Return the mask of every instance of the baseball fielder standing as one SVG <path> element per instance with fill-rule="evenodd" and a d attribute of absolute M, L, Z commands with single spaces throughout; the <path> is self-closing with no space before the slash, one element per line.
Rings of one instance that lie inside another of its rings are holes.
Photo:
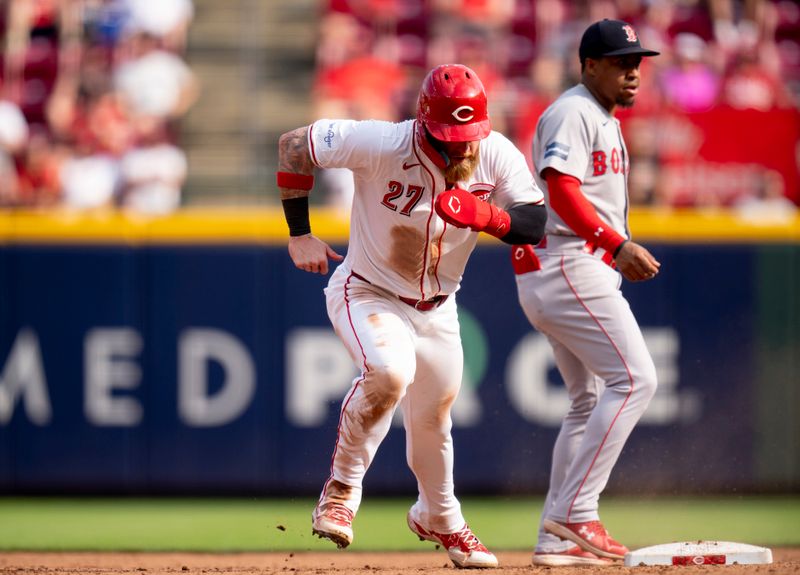
<path fill-rule="evenodd" d="M 512 244 L 540 241 L 546 216 L 542 195 L 526 165 L 523 155 L 501 134 L 491 131 L 485 89 L 475 72 L 461 64 L 436 67 L 425 77 L 418 100 L 417 119 L 399 123 L 324 119 L 285 134 L 280 139 L 278 184 L 290 233 L 288 249 L 295 266 L 308 272 L 328 273 L 328 259 L 343 259 L 330 246 L 310 233 L 307 195 L 313 186 L 313 168 L 344 167 L 353 171 L 355 184 L 347 255 L 332 276 L 325 291 L 329 318 L 360 371 L 342 404 L 331 470 L 312 515 L 312 532 L 345 548 L 353 539 L 352 522 L 361 502 L 363 478 L 388 430 L 396 407 L 401 407 L 406 434 L 407 462 L 417 479 L 419 496 L 407 515 L 408 526 L 417 536 L 443 546 L 456 567 L 496 567 L 497 559 L 468 528 L 454 493 L 450 410 L 462 381 L 463 359 L 455 297 L 469 255 L 481 230 Z"/>
<path fill-rule="evenodd" d="M 581 83 L 562 94 L 540 117 L 532 144 L 537 183 L 544 190 L 548 206 L 547 234 L 537 246 L 516 246 L 512 252 L 520 303 L 532 325 L 548 338 L 572 403 L 554 446 L 550 482 L 533 563 L 539 565 L 604 565 L 623 558 L 628 549 L 610 537 L 599 519 L 598 500 L 625 443 L 656 390 L 656 370 L 634 316 L 620 290 L 621 275 L 631 281 L 651 280 L 659 271 L 660 263 L 643 247 L 631 241 L 627 223 L 629 158 L 614 110 L 633 105 L 639 87 L 641 58 L 659 53 L 642 48 L 634 28 L 622 21 L 606 19 L 587 27 L 578 49 L 582 68 Z"/>

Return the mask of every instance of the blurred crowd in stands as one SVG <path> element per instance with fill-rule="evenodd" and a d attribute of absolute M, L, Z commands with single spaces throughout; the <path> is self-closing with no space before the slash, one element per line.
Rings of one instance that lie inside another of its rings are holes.
<path fill-rule="evenodd" d="M 604 18 L 624 19 L 635 26 L 643 45 L 661 52 L 661 57 L 646 59 L 642 66 L 642 88 L 633 109 L 619 112 L 631 155 L 630 196 L 635 204 L 670 206 L 729 206 L 750 213 L 762 209 L 779 214 L 792 214 L 797 196 L 797 152 L 800 94 L 800 4 L 789 0 L 324 0 L 316 59 L 314 116 L 398 120 L 413 117 L 419 83 L 430 66 L 456 61 L 475 68 L 488 90 L 493 127 L 510 137 L 530 159 L 530 143 L 538 116 L 561 92 L 581 79 L 576 45 L 588 23 Z M 347 205 L 352 191 L 352 176 L 345 171 L 329 170 L 322 174 L 332 205 Z M 764 133 L 764 113 L 770 116 L 775 133 Z"/>
<path fill-rule="evenodd" d="M 796 0 L 319 0 L 321 12 L 308 20 L 318 28 L 312 117 L 400 120 L 413 117 L 420 81 L 432 66 L 453 61 L 477 70 L 488 90 L 493 127 L 510 137 L 530 160 L 530 143 L 537 119 L 549 103 L 581 77 L 576 45 L 587 24 L 602 18 L 619 18 L 633 23 L 644 45 L 663 53 L 642 63 L 642 86 L 635 108 L 619 112 L 631 156 L 629 191 L 633 204 L 661 206 L 732 207 L 747 215 L 791 215 L 800 201 L 798 166 L 800 128 L 800 3 Z M 192 0 L 0 0 L 0 207 L 59 206 L 78 209 L 120 207 L 142 213 L 163 214 L 179 207 L 187 170 L 187 157 L 178 144 L 178 122 L 198 97 L 197 81 L 185 61 L 187 30 L 195 15 Z M 319 176 L 329 204 L 348 207 L 352 191 L 352 174 L 346 170 L 325 170 Z"/>
<path fill-rule="evenodd" d="M 180 204 L 182 185 L 186 177 L 187 159 L 177 143 L 176 123 L 198 96 L 196 80 L 183 59 L 188 27 L 195 13 L 191 0 L 0 0 L 0 37 L 3 41 L 0 80 L 0 207 L 56 206 L 79 209 L 118 207 L 156 215 L 170 212 Z"/>

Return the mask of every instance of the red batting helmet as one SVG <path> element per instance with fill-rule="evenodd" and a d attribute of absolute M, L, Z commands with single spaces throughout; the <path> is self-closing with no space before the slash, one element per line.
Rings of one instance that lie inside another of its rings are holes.
<path fill-rule="evenodd" d="M 417 119 L 437 140 L 462 142 L 479 140 L 487 137 L 491 130 L 487 107 L 487 97 L 483 84 L 475 72 L 466 66 L 458 64 L 440 65 L 430 71 L 423 81 L 417 105 Z"/>

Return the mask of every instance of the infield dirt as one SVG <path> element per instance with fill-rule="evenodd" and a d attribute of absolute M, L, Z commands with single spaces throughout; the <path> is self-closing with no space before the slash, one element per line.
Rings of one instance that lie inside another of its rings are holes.
<path fill-rule="evenodd" d="M 453 575 L 462 571 L 454 569 L 443 552 L 371 553 L 334 551 L 326 552 L 206 554 L 196 553 L 61 553 L 0 552 L 0 574 L 103 575 L 132 574 L 141 575 L 184 574 L 188 575 L 205 574 L 253 575 L 258 574 L 294 574 L 315 575 L 342 574 Z M 671 567 L 570 567 L 548 568 L 530 566 L 530 552 L 522 551 L 497 552 L 502 567 L 484 572 L 488 575 L 517 575 L 537 573 L 556 575 L 585 575 L 596 572 L 621 573 L 636 575 L 673 574 L 700 575 L 709 574 L 720 575 L 787 574 L 800 575 L 800 548 L 773 548 L 774 563 L 766 565 L 747 565 Z"/>

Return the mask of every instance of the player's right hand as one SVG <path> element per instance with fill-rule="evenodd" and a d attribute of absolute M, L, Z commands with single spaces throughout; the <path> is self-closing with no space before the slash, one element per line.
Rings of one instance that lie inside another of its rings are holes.
<path fill-rule="evenodd" d="M 323 275 L 327 274 L 329 269 L 328 263 L 328 259 L 339 261 L 343 260 L 343 256 L 334 251 L 328 244 L 311 234 L 307 234 L 302 236 L 290 237 L 288 244 L 289 255 L 297 268 L 312 273 L 319 273 Z"/>
<path fill-rule="evenodd" d="M 617 268 L 627 280 L 635 282 L 648 280 L 655 277 L 659 271 L 661 265 L 647 249 L 642 246 L 631 241 L 627 241 L 622 247 L 614 260 Z"/>

